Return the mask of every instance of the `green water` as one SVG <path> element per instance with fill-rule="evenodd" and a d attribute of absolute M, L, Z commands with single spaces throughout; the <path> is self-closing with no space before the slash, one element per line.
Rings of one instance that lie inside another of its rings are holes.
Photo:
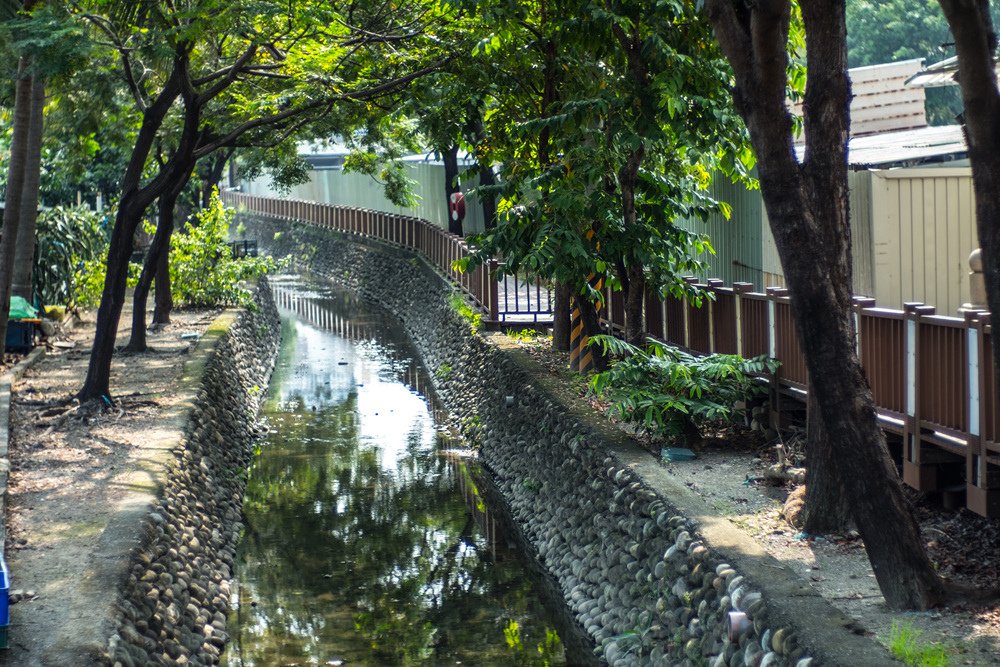
<path fill-rule="evenodd" d="M 247 525 L 238 557 L 230 626 L 232 637 L 222 662 L 230 667 L 311 665 L 561 665 L 567 662 L 552 616 L 541 601 L 526 563 L 509 545 L 480 494 L 475 462 L 442 432 L 424 394 L 429 383 L 397 321 L 324 284 L 292 278 L 274 280 L 275 295 L 283 316 L 283 343 L 264 409 L 269 431 L 252 466 L 244 506 Z"/>

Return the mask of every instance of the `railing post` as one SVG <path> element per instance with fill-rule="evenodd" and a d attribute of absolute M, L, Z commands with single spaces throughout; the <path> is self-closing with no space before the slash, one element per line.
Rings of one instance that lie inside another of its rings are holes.
<path fill-rule="evenodd" d="M 920 341 L 920 319 L 925 316 L 934 315 L 935 308 L 918 303 L 904 303 L 904 310 L 907 315 L 905 344 L 906 350 L 905 359 L 906 413 L 903 442 L 903 478 L 905 483 L 918 490 L 924 491 L 935 490 L 938 486 L 938 470 L 935 464 L 933 450 L 924 448 L 921 432 L 920 403 L 922 388 L 920 382 L 920 369 L 922 360 L 919 353 Z"/>
<path fill-rule="evenodd" d="M 876 302 L 875 298 L 855 296 L 852 298 L 853 304 L 853 315 L 855 342 L 855 350 L 860 362 L 862 352 L 862 343 L 861 332 L 862 314 L 864 309 L 874 307 Z"/>
<path fill-rule="evenodd" d="M 991 472 L 987 460 L 984 442 L 984 432 L 986 421 L 989 416 L 984 394 L 989 378 L 986 356 L 985 328 L 989 320 L 989 313 L 978 311 L 965 311 L 965 317 L 967 329 L 968 361 L 968 438 L 966 464 L 967 498 L 966 503 L 969 510 L 986 517 L 992 517 L 1000 514 L 1000 481 L 996 472 Z"/>
<path fill-rule="evenodd" d="M 743 338 L 742 307 L 742 295 L 749 292 L 753 289 L 752 283 L 742 282 L 737 282 L 733 284 L 736 334 L 736 348 L 738 356 L 743 356 L 744 352 Z"/>

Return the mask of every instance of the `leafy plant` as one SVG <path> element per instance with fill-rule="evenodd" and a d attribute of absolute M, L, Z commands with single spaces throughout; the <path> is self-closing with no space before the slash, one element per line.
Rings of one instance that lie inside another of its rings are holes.
<path fill-rule="evenodd" d="M 506 335 L 513 340 L 521 342 L 531 342 L 543 336 L 542 332 L 531 328 L 525 328 L 521 329 L 509 329 L 506 331 Z"/>
<path fill-rule="evenodd" d="M 715 354 L 704 357 L 697 357 L 650 339 L 644 350 L 610 336 L 592 336 L 591 345 L 599 346 L 604 353 L 618 358 L 607 371 L 594 375 L 589 384 L 589 390 L 599 398 L 607 398 L 612 402 L 611 410 L 624 420 L 642 427 L 654 435 L 670 438 L 683 438 L 697 436 L 699 424 L 726 421 L 741 413 L 735 405 L 765 391 L 753 376 L 768 371 L 777 370 L 778 362 L 763 356 L 747 359 L 734 355 Z"/>
<path fill-rule="evenodd" d="M 452 375 L 453 369 L 451 365 L 446 362 L 438 366 L 434 373 L 435 377 L 440 380 L 445 381 Z"/>
<path fill-rule="evenodd" d="M 482 325 L 482 315 L 466 302 L 460 294 L 454 293 L 449 297 L 449 303 L 453 310 L 469 323 L 471 330 L 473 334 L 478 333 Z"/>
<path fill-rule="evenodd" d="M 912 667 L 947 667 L 949 660 L 945 647 L 938 643 L 928 642 L 921 639 L 923 631 L 915 628 L 909 623 L 900 623 L 894 621 L 890 630 L 889 647 L 892 655 L 905 664 Z"/>
<path fill-rule="evenodd" d="M 93 259 L 82 261 L 73 276 L 71 301 L 73 305 L 84 308 L 94 308 L 98 306 L 103 292 L 107 271 L 106 254 L 102 253 L 101 255 Z M 128 267 L 127 286 L 131 288 L 137 285 L 141 269 L 138 264 L 130 263 Z"/>
<path fill-rule="evenodd" d="M 37 293 L 43 303 L 72 305 L 77 302 L 78 290 L 94 291 L 92 285 L 78 287 L 78 280 L 93 283 L 95 276 L 89 274 L 95 267 L 86 268 L 85 263 L 99 261 L 103 264 L 108 245 L 107 222 L 105 215 L 82 207 L 71 208 L 57 207 L 40 212 L 37 223 L 37 247 L 33 275 Z M 103 271 L 97 290 L 97 298 L 103 285 Z"/>
<path fill-rule="evenodd" d="M 195 216 L 194 221 L 185 223 L 182 233 L 172 235 L 169 261 L 172 292 L 175 302 L 192 306 L 221 305 L 233 305 L 248 306 L 251 300 L 251 292 L 240 284 L 279 268 L 279 263 L 269 256 L 233 258 L 228 242 L 229 230 L 235 211 L 224 206 L 216 191 L 212 197 L 210 205 Z"/>

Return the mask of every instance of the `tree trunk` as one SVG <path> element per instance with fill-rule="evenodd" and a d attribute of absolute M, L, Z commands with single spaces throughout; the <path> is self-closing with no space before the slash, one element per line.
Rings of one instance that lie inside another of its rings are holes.
<path fill-rule="evenodd" d="M 153 324 L 161 326 L 170 323 L 170 314 L 174 305 L 172 299 L 172 286 L 169 271 L 169 250 L 170 238 L 172 231 L 172 227 L 165 242 L 166 252 L 160 253 L 155 274 L 154 307 Z"/>
<path fill-rule="evenodd" d="M 833 532 L 844 532 L 850 524 L 850 508 L 846 502 L 841 481 L 835 477 L 837 469 L 836 463 L 829 460 L 833 453 L 823 424 L 821 410 L 817 402 L 815 390 L 810 385 L 807 401 L 806 469 L 806 487 L 804 504 L 801 515 L 802 528 L 805 532 L 813 534 L 823 534 Z"/>
<path fill-rule="evenodd" d="M 959 80 L 964 107 L 964 128 L 972 172 L 977 228 L 983 263 L 983 270 L 992 331 L 1000 331 L 1000 100 L 993 60 L 997 45 L 997 37 L 987 2 L 972 0 L 939 0 L 954 37 L 959 66 Z M 992 335 L 991 342 L 994 365 L 1000 382 L 1000 335 Z"/>
<path fill-rule="evenodd" d="M 458 180 L 459 173 L 457 156 L 459 150 L 457 144 L 441 151 L 444 165 L 445 185 L 445 195 L 448 206 L 449 213 L 448 218 L 448 226 L 449 232 L 453 234 L 462 235 L 462 221 L 452 214 L 450 207 L 452 195 L 461 190 Z"/>
<path fill-rule="evenodd" d="M 177 184 L 161 195 L 159 201 L 158 220 L 156 230 L 146 255 L 140 277 L 133 294 L 133 307 L 130 342 L 126 348 L 128 352 L 139 353 L 147 351 L 146 332 L 146 310 L 149 291 L 164 257 L 168 256 L 169 242 L 174 224 L 174 213 L 177 200 L 190 177 L 187 176 L 179 180 Z M 169 292 L 169 283 L 166 290 Z"/>
<path fill-rule="evenodd" d="M 917 525 L 912 516 L 876 418 L 874 402 L 856 353 L 851 302 L 851 264 L 847 190 L 846 148 L 850 93 L 846 67 L 846 33 L 843 1 L 800 0 L 806 34 L 807 82 L 805 100 L 805 156 L 800 164 L 792 147 L 792 122 L 785 101 L 790 3 L 786 0 L 766 0 L 749 6 L 722 0 L 707 0 L 706 8 L 721 47 L 735 73 L 734 103 L 745 121 L 757 156 L 762 195 L 790 294 L 796 328 L 828 437 L 830 469 L 822 472 L 842 481 L 845 495 L 887 605 L 896 608 L 928 608 L 943 600 L 944 586 L 927 558 Z"/>
<path fill-rule="evenodd" d="M 140 188 L 140 181 L 157 133 L 175 99 L 180 95 L 181 81 L 187 74 L 187 61 L 179 57 L 175 62 L 171 75 L 155 100 L 143 113 L 143 119 L 122 182 L 122 194 L 110 241 L 105 281 L 97 317 L 94 341 L 89 361 L 87 375 L 78 396 L 80 402 L 98 399 L 110 400 L 110 371 L 121 313 L 125 302 L 128 262 L 132 249 L 132 240 L 147 208 L 178 176 L 175 172 L 176 161 L 172 158 L 149 183 Z M 177 149 L 180 154 L 193 152 L 200 113 L 197 108 L 188 107 L 185 111 L 184 128 Z"/>
<path fill-rule="evenodd" d="M 571 289 L 566 283 L 556 282 L 554 290 L 553 321 L 553 337 L 552 346 L 554 350 L 566 352 L 570 350 Z"/>
<path fill-rule="evenodd" d="M 44 77 L 36 76 L 32 79 L 29 131 L 28 129 L 24 177 L 11 289 L 13 295 L 23 297 L 29 302 L 33 301 L 32 272 L 34 263 L 36 228 L 38 209 L 40 173 L 40 163 L 44 123 L 45 83 Z"/>
<path fill-rule="evenodd" d="M 10 310 L 11 281 L 22 202 L 27 156 L 27 148 L 31 115 L 32 77 L 28 74 L 29 60 L 22 56 L 19 60 L 17 77 L 15 85 L 15 99 L 13 119 L 13 128 L 8 169 L 6 197 L 4 212 L 2 233 L 0 233 L 0 341 L 5 341 Z"/>

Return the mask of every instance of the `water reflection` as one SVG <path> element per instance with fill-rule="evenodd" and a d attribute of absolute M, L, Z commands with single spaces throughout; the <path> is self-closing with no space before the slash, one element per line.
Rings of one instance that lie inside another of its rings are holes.
<path fill-rule="evenodd" d="M 439 429 L 424 394 L 429 386 L 408 342 L 397 334 L 399 324 L 346 294 L 317 284 L 290 279 L 274 281 L 275 296 L 283 315 L 283 343 L 265 411 L 271 431 L 251 469 L 244 507 L 247 526 L 238 558 L 236 604 L 230 620 L 234 637 L 224 659 L 227 665 L 557 665 L 566 663 L 549 614 L 536 596 L 525 564 L 508 546 L 479 493 L 477 468 Z"/>

